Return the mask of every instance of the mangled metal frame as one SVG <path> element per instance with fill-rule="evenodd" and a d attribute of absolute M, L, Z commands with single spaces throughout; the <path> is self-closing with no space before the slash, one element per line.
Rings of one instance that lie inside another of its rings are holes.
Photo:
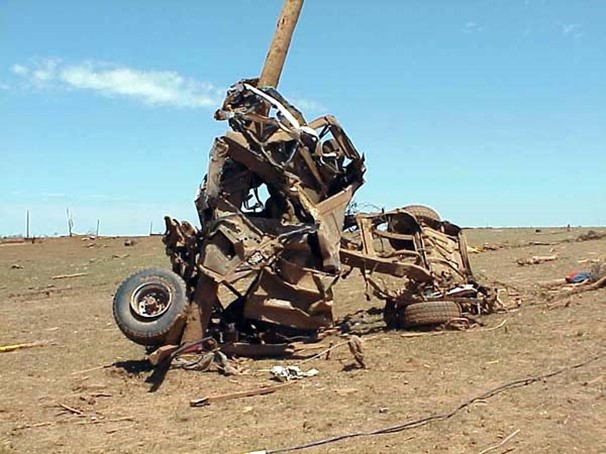
<path fill-rule="evenodd" d="M 399 326 L 398 315 L 408 305 L 419 302 L 450 301 L 458 303 L 464 313 L 477 315 L 495 312 L 499 306 L 495 291 L 478 283 L 473 276 L 467 252 L 467 244 L 461 228 L 449 222 L 417 217 L 404 208 L 376 213 L 361 213 L 356 215 L 347 235 L 343 237 L 340 255 L 343 264 L 360 270 L 367 285 L 367 296 L 373 295 L 385 301 L 385 318 L 390 326 Z"/>
<path fill-rule="evenodd" d="M 196 340 L 215 328 L 218 337 L 227 336 L 232 340 L 244 337 L 270 342 L 269 333 L 289 331 L 313 332 L 332 325 L 332 286 L 341 272 L 339 251 L 345 211 L 355 192 L 363 183 L 364 161 L 334 116 L 324 116 L 308 123 L 300 112 L 271 87 L 257 87 L 257 79 L 242 80 L 231 87 L 221 109 L 216 112 L 215 119 L 228 120 L 231 130 L 216 139 L 211 150 L 207 174 L 196 199 L 201 226 L 200 231 L 187 223 L 165 217 L 167 230 L 163 239 L 174 270 L 187 282 L 191 303 L 183 340 Z M 218 294 L 221 286 L 229 289 L 236 297 L 226 305 L 220 304 Z M 261 200 L 264 186 L 267 199 Z"/>

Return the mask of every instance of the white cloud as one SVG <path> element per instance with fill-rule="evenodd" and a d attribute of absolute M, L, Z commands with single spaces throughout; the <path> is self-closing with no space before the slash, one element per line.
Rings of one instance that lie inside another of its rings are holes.
<path fill-rule="evenodd" d="M 92 62 L 85 62 L 71 65 L 63 63 L 56 59 L 48 59 L 29 66 L 17 64 L 13 65 L 12 69 L 14 73 L 26 79 L 35 86 L 87 90 L 110 96 L 121 96 L 131 98 L 152 105 L 164 105 L 189 108 L 210 107 L 216 106 L 220 101 L 223 90 L 216 87 L 211 84 L 184 77 L 173 71 L 139 70 L 117 65 Z"/>
<path fill-rule="evenodd" d="M 48 88 L 89 91 L 108 96 L 129 98 L 154 106 L 169 106 L 185 108 L 197 108 L 218 107 L 226 90 L 215 86 L 211 83 L 185 77 L 174 71 L 140 70 L 116 64 L 87 61 L 75 64 L 67 64 L 58 59 L 51 58 L 39 60 L 27 65 L 15 64 L 11 67 L 13 73 L 25 80 L 34 87 L 41 89 Z M 326 112 L 326 107 L 313 100 L 295 97 L 290 101 L 304 112 Z"/>
<path fill-rule="evenodd" d="M 37 67 L 33 68 L 31 72 L 31 77 L 35 80 L 40 83 L 49 82 L 56 78 L 56 71 L 60 61 L 56 59 L 46 59 L 40 63 Z"/>
<path fill-rule="evenodd" d="M 561 28 L 563 33 L 565 34 L 569 34 L 573 32 L 579 28 L 581 26 L 578 24 L 562 24 Z"/>
<path fill-rule="evenodd" d="M 65 198 L 66 196 L 66 194 L 64 193 L 46 192 L 41 194 L 41 196 L 44 198 Z"/>
<path fill-rule="evenodd" d="M 105 194 L 91 194 L 80 197 L 84 200 L 88 200 L 102 202 L 110 202 L 127 201 L 132 200 L 128 197 L 115 195 Z"/>
<path fill-rule="evenodd" d="M 464 32 L 468 33 L 472 33 L 481 32 L 484 28 L 477 23 L 472 21 L 469 21 L 464 24 L 464 29 L 463 27 Z"/>
<path fill-rule="evenodd" d="M 569 36 L 575 39 L 581 38 L 583 36 L 582 25 L 580 24 L 570 23 L 572 24 L 561 24 L 560 27 L 561 32 L 566 36 Z"/>
<path fill-rule="evenodd" d="M 288 98 L 288 101 L 292 103 L 295 107 L 301 110 L 304 115 L 307 112 L 316 112 L 314 113 L 322 112 L 326 112 L 328 109 L 322 104 L 315 101 L 303 98 Z M 309 121 L 309 118 L 306 119 Z"/>
<path fill-rule="evenodd" d="M 15 74 L 19 75 L 23 75 L 23 76 L 28 74 L 28 69 L 22 65 L 16 64 L 14 64 L 11 68 L 11 69 Z"/>

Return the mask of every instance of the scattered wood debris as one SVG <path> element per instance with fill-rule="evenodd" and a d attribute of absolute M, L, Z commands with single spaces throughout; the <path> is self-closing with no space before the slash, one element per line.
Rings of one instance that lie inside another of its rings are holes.
<path fill-rule="evenodd" d="M 4 238 L 0 238 L 0 245 L 9 244 L 23 244 L 26 242 L 25 238 L 21 237 L 16 237 L 12 238 L 10 237 L 6 237 Z"/>
<path fill-rule="evenodd" d="M 593 230 L 590 230 L 585 233 L 581 234 L 577 237 L 577 241 L 584 241 L 597 240 L 601 239 L 606 238 L 606 233 L 604 232 L 597 232 Z"/>
<path fill-rule="evenodd" d="M 593 264 L 600 263 L 601 260 L 599 259 L 580 259 L 576 262 L 579 264 L 585 264 L 589 263 Z"/>
<path fill-rule="evenodd" d="M 47 422 L 36 423 L 30 424 L 26 424 L 18 426 L 12 429 L 14 431 L 24 430 L 27 429 L 36 428 L 54 425 L 56 423 L 51 421 L 47 421 Z"/>
<path fill-rule="evenodd" d="M 546 242 L 540 241 L 531 241 L 527 244 L 533 246 L 549 246 L 553 244 L 553 243 Z"/>
<path fill-rule="evenodd" d="M 501 447 L 509 441 L 514 437 L 520 432 L 520 429 L 518 429 L 506 437 L 499 443 L 493 446 L 487 448 L 481 451 L 479 454 L 484 454 L 497 449 Z"/>
<path fill-rule="evenodd" d="M 83 414 L 83 411 L 78 409 L 74 407 L 69 406 L 65 404 L 59 403 L 58 406 L 70 413 L 72 414 L 81 415 Z"/>
<path fill-rule="evenodd" d="M 87 272 L 83 272 L 81 273 L 77 273 L 61 275 L 56 275 L 51 277 L 51 279 L 55 280 L 66 279 L 75 278 L 85 276 L 90 274 Z"/>
<path fill-rule="evenodd" d="M 434 336 L 439 335 L 446 334 L 454 331 L 450 330 L 441 330 L 443 331 L 420 332 L 414 332 L 404 333 L 400 336 L 406 338 L 411 337 L 415 337 Z M 493 331 L 499 329 L 505 326 L 508 320 L 503 320 L 499 325 L 492 327 L 488 328 L 484 328 L 474 329 L 473 328 L 462 330 L 457 330 L 467 333 L 471 333 Z"/>
<path fill-rule="evenodd" d="M 365 369 L 366 365 L 363 352 L 362 341 L 357 335 L 353 335 L 349 337 L 348 343 L 349 349 L 353 356 L 355 360 L 361 368 Z"/>
<path fill-rule="evenodd" d="M 482 251 L 494 251 L 502 249 L 503 247 L 502 245 L 494 244 L 490 244 L 486 243 L 482 245 L 481 250 Z"/>
<path fill-rule="evenodd" d="M 131 416 L 123 416 L 125 417 L 120 417 L 105 419 L 91 419 L 78 422 L 76 424 L 80 425 L 95 424 L 113 423 L 117 422 L 128 421 L 134 421 L 134 418 Z"/>
<path fill-rule="evenodd" d="M 103 369 L 109 368 L 115 366 L 115 363 L 110 363 L 112 364 L 107 364 L 94 367 L 83 370 L 76 371 L 71 373 L 70 375 L 77 375 Z"/>
<path fill-rule="evenodd" d="M 31 348 L 47 346 L 56 344 L 51 341 L 37 341 L 39 342 L 24 343 L 4 346 L 0 346 L 0 353 L 15 351 L 15 350 Z"/>
<path fill-rule="evenodd" d="M 519 266 L 534 265 L 540 264 L 545 262 L 554 261 L 558 259 L 558 257 L 556 253 L 555 255 L 547 256 L 534 256 L 529 258 L 523 259 L 519 259 L 516 261 Z"/>
<path fill-rule="evenodd" d="M 214 395 L 196 399 L 190 400 L 190 406 L 195 407 L 199 407 L 208 405 L 214 402 L 218 402 L 228 400 L 245 397 L 252 397 L 254 396 L 270 394 L 289 386 L 295 382 L 291 381 L 277 385 L 262 387 L 257 389 Z"/>

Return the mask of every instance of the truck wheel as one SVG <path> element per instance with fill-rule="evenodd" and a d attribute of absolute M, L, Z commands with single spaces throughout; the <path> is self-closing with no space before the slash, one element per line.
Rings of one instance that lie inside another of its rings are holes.
<path fill-rule="evenodd" d="M 160 269 L 145 269 L 131 275 L 121 283 L 116 292 L 113 302 L 113 316 L 118 326 L 125 336 L 136 343 L 147 346 L 161 345 L 181 315 L 185 315 L 189 303 L 187 297 L 185 284 L 181 277 L 171 271 Z"/>
<path fill-rule="evenodd" d="M 411 205 L 403 208 L 403 210 L 416 217 L 418 221 L 426 221 L 441 222 L 441 217 L 437 212 L 431 208 L 423 205 Z"/>
<path fill-rule="evenodd" d="M 431 301 L 409 304 L 403 310 L 403 315 L 402 319 L 404 327 L 410 327 L 432 325 L 442 324 L 454 318 L 460 318 L 462 313 L 461 308 L 458 303 L 449 301 Z"/>

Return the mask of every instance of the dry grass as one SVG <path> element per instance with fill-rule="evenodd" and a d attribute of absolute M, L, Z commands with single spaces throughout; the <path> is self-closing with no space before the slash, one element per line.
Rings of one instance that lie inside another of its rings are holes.
<path fill-rule="evenodd" d="M 606 257 L 606 240 L 560 242 L 574 239 L 582 232 L 478 229 L 468 233 L 470 245 L 501 244 L 508 247 L 471 256 L 475 269 L 488 279 L 509 283 L 521 291 L 521 308 L 484 319 L 492 327 L 507 319 L 506 328 L 477 334 L 452 333 L 433 337 L 405 338 L 398 332 L 375 331 L 366 342 L 367 370 L 354 369 L 348 349 L 337 349 L 329 360 L 313 360 L 303 366 L 317 367 L 321 374 L 274 394 L 225 402 L 204 408 L 189 408 L 188 400 L 210 394 L 242 390 L 270 383 L 266 370 L 279 360 L 244 361 L 249 372 L 234 379 L 215 374 L 171 370 L 159 391 L 150 394 L 143 349 L 123 338 L 111 318 L 111 299 L 115 286 L 129 273 L 144 266 L 168 266 L 159 238 L 142 238 L 134 247 L 124 247 L 122 239 L 51 239 L 38 244 L 0 245 L 0 345 L 41 340 L 56 340 L 55 346 L 5 353 L 0 356 L 0 453 L 25 452 L 236 452 L 279 447 L 355 430 L 377 428 L 442 410 L 502 382 L 572 363 L 606 350 L 605 303 L 606 289 L 571 297 L 570 303 L 549 311 L 535 282 L 561 277 L 571 271 L 590 268 L 578 260 Z M 498 443 L 507 435 L 522 429 L 503 449 L 515 448 L 519 452 L 604 452 L 606 401 L 604 397 L 604 361 L 529 387 L 501 394 L 450 419 L 400 434 L 363 438 L 312 449 L 308 452 L 479 452 Z M 381 305 L 378 301 L 365 302 L 362 281 L 355 274 L 336 286 L 337 316 Z M 530 267 L 518 267 L 515 259 L 557 252 L 559 260 Z M 379 316 L 366 314 L 358 328 L 381 326 Z M 53 281 L 52 275 L 89 272 L 85 277 Z M 73 375 L 78 371 L 116 362 L 120 365 Z M 82 415 L 64 412 L 59 403 L 77 409 Z M 531 241 L 554 243 L 546 246 L 523 246 Z"/>

